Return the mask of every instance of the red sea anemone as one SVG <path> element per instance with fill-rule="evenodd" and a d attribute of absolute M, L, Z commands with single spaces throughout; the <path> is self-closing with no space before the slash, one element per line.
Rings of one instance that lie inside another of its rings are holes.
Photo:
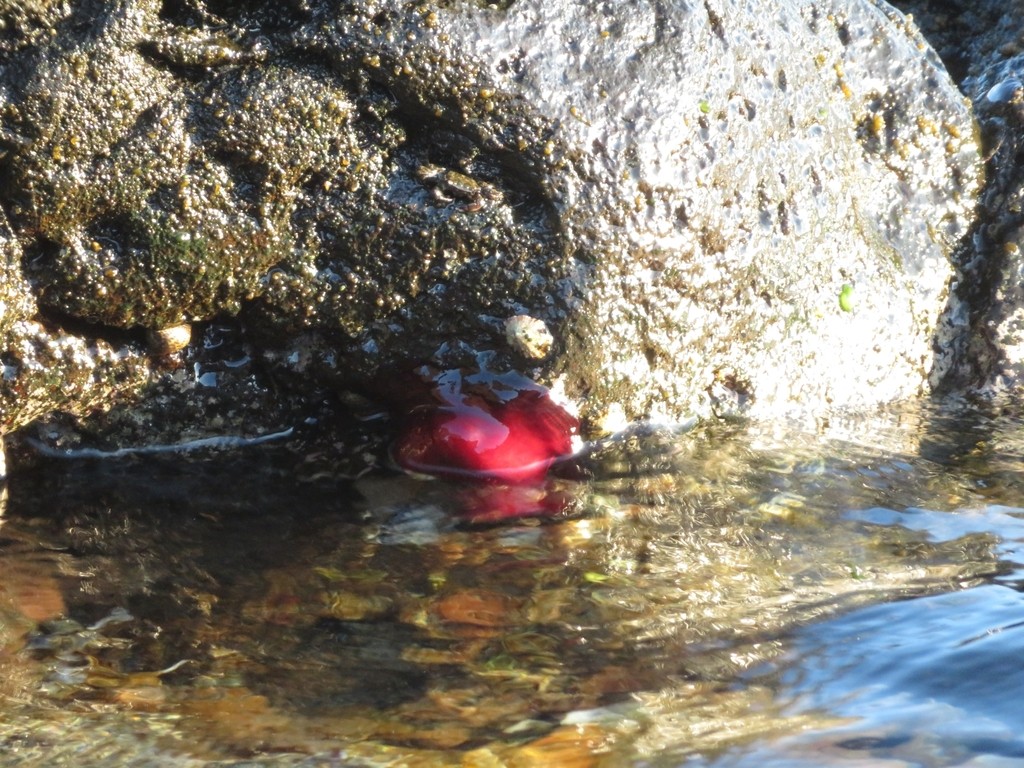
<path fill-rule="evenodd" d="M 545 389 L 518 374 L 492 374 L 486 371 L 466 377 L 459 371 L 446 371 L 432 377 L 434 403 L 418 406 L 409 414 L 399 436 L 392 446 L 392 457 L 399 466 L 411 472 L 446 477 L 472 478 L 510 483 L 529 483 L 539 481 L 557 460 L 572 454 L 579 421 L 554 401 Z"/>

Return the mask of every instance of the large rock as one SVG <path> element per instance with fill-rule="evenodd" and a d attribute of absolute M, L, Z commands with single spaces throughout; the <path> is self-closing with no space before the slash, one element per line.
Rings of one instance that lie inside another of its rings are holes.
<path fill-rule="evenodd" d="M 487 61 L 516 62 L 515 90 L 554 119 L 576 162 L 560 212 L 570 247 L 584 244 L 593 266 L 571 324 L 567 365 L 572 390 L 603 403 L 621 402 L 630 416 L 752 405 L 749 412 L 764 415 L 866 405 L 919 393 L 932 355 L 933 331 L 950 276 L 947 256 L 968 222 L 979 177 L 969 109 L 913 27 L 881 3 L 780 3 L 767 18 L 760 9 L 725 3 L 673 10 L 645 3 L 621 3 L 610 9 L 532 7 L 518 2 L 479 37 L 468 31 L 459 34 Z M 477 13 L 463 27 L 480 28 Z"/>
<path fill-rule="evenodd" d="M 925 385 L 939 312 L 947 298 L 951 250 L 968 225 L 980 177 L 970 109 L 923 40 L 899 14 L 881 3 L 779 2 L 770 14 L 744 3 L 543 2 L 415 4 L 384 2 L 216 4 L 124 0 L 20 5 L 0 11 L 9 34 L 0 47 L 3 158 L 1 202 L 11 221 L 14 281 L 20 264 L 39 318 L 86 340 L 238 316 L 251 350 L 301 399 L 327 386 L 379 394 L 418 364 L 519 369 L 560 386 L 594 420 L 613 410 L 633 419 L 743 412 L 762 417 L 862 406 L 918 394 Z M 5 414 L 25 395 L 15 365 L 3 391 Z M 167 364 L 149 360 L 132 369 L 140 375 Z M 8 357 L 18 340 L 5 330 Z"/>

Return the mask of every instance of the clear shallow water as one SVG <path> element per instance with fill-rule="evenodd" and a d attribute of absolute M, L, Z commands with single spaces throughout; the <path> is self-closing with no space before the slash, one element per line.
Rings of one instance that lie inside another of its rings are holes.
<path fill-rule="evenodd" d="M 383 472 L 352 481 L 337 477 L 323 456 L 296 458 L 271 445 L 229 455 L 47 463 L 12 479 L 0 541 L 0 740 L 4 764 L 182 764 L 691 766 L 1024 766 L 1022 555 L 1024 532 L 1021 417 L 1009 406 L 998 414 L 907 411 L 830 425 L 822 433 L 730 427 L 682 434 L 652 431 L 600 447 L 575 471 L 541 488 L 506 490 L 415 479 Z"/>

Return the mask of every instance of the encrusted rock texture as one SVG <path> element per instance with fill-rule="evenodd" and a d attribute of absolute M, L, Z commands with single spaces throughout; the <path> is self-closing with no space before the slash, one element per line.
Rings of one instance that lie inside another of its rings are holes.
<path fill-rule="evenodd" d="M 988 396 L 1014 395 L 1024 378 L 1024 160 L 1024 8 L 1024 2 L 924 2 L 900 2 L 905 11 L 913 13 L 961 89 L 972 102 L 979 127 L 986 179 L 980 198 L 975 226 L 953 257 L 958 269 L 952 291 L 960 300 L 960 311 L 945 314 L 940 335 L 951 343 L 943 344 L 947 375 L 939 384 L 939 391 L 976 392 Z"/>
<path fill-rule="evenodd" d="M 978 22 L 944 18 L 924 1 L 915 9 L 964 91 L 911 19 L 882 2 L 781 0 L 771 7 L 734 0 L 701 2 L 514 0 L 498 3 L 139 0 L 22 1 L 0 5 L 0 361 L 0 432 L 13 432 L 54 411 L 99 433 L 132 423 L 139 434 L 272 428 L 331 399 L 401 403 L 409 373 L 421 366 L 521 371 L 561 392 L 591 424 L 741 415 L 759 418 L 814 416 L 1018 376 L 1013 350 L 1024 347 L 1019 278 L 1019 151 L 1020 94 L 1011 9 L 962 12 Z M 211 361 L 227 335 L 232 357 Z"/>

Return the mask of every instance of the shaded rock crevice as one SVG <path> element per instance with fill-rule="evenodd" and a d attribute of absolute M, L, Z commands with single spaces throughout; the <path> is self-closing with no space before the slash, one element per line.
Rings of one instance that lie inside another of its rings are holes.
<path fill-rule="evenodd" d="M 987 396 L 1011 394 L 1018 388 L 1024 374 L 1024 294 L 1021 249 L 1024 244 L 1021 215 L 1024 118 L 1024 45 L 1019 22 L 1024 6 L 1021 2 L 969 2 L 903 1 L 896 4 L 913 15 L 974 107 L 985 166 L 986 183 L 978 198 L 977 222 L 954 256 L 958 271 L 952 294 L 957 299 L 943 312 L 933 384 L 939 392 L 970 392 Z"/>

